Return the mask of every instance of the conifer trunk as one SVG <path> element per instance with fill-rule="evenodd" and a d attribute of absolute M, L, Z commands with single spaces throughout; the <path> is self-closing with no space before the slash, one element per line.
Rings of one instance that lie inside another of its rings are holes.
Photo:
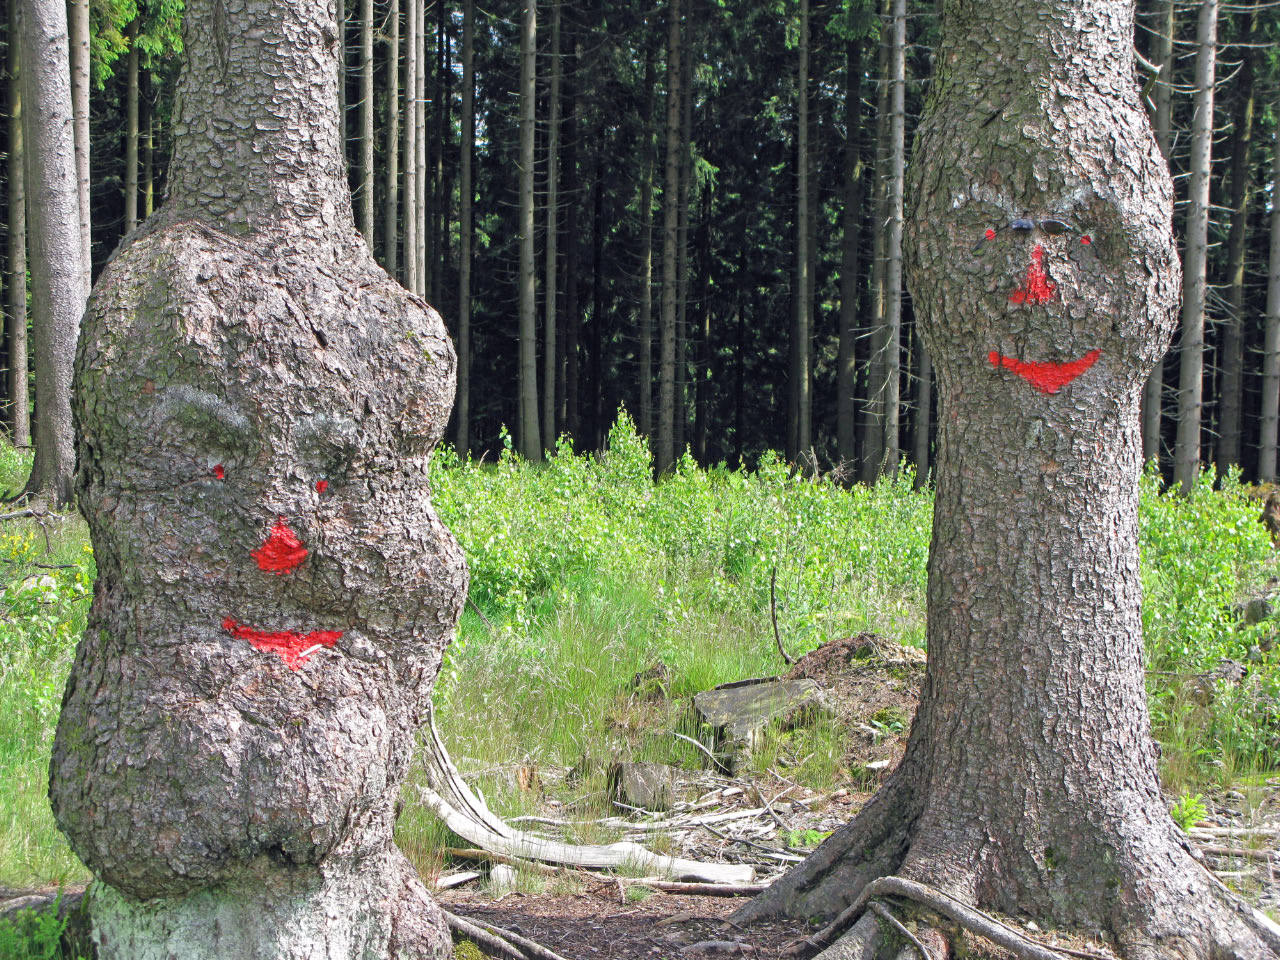
<path fill-rule="evenodd" d="M 909 182 L 907 275 L 920 330 L 933 361 L 939 397 L 937 483 L 928 576 L 928 662 L 921 698 L 902 763 L 857 818 L 734 918 L 737 922 L 779 911 L 802 917 L 833 917 L 885 874 L 926 885 L 960 903 L 1056 928 L 1105 934 L 1125 960 L 1260 960 L 1277 956 L 1280 926 L 1242 904 L 1199 863 L 1169 815 L 1160 785 L 1145 696 L 1138 549 L 1139 401 L 1144 381 L 1174 328 L 1179 278 L 1172 224 L 1172 185 L 1133 82 L 1132 4 L 1121 0 L 949 0 L 931 103 L 919 129 Z M 822 959 L 867 960 L 888 948 L 870 911 Z M 936 919 L 902 906 L 925 935 Z"/>
<path fill-rule="evenodd" d="M 661 302 L 658 423 L 655 465 L 659 474 L 666 471 L 674 464 L 675 454 L 674 439 L 676 366 L 677 276 L 678 211 L 679 203 L 681 58 L 680 0 L 668 0 L 668 24 L 665 173 L 663 195 L 663 272 Z"/>
<path fill-rule="evenodd" d="M 859 284 L 862 207 L 865 190 L 862 157 L 863 132 L 861 102 L 862 78 L 862 41 L 852 41 L 847 44 L 846 61 L 846 124 L 847 136 L 844 159 L 844 209 L 842 213 L 841 269 L 840 290 L 841 297 L 837 375 L 837 450 L 841 461 L 852 466 L 857 459 L 856 440 L 857 341 L 859 321 Z"/>
<path fill-rule="evenodd" d="M 530 461 L 541 461 L 542 445 L 539 435 L 539 413 L 537 379 L 536 283 L 534 221 L 534 193 L 536 74 L 536 0 L 524 0 L 521 38 L 519 180 L 519 246 L 520 252 L 518 292 L 519 298 L 519 450 Z"/>
<path fill-rule="evenodd" d="M 138 220 L 138 199 L 139 165 L 138 147 L 139 137 L 139 53 L 137 44 L 138 34 L 138 21 L 136 17 L 128 26 L 129 51 L 127 58 L 126 93 L 125 170 L 125 221 L 124 228 L 126 234 L 136 228 Z"/>
<path fill-rule="evenodd" d="M 439 314 L 405 291 L 376 264 L 354 221 L 337 106 L 337 28 L 330 5 L 267 0 L 240 6 L 231 18 L 220 0 L 187 0 L 169 199 L 157 214 L 128 238 L 106 267 L 89 307 L 76 364 L 77 490 L 99 564 L 94 601 L 65 693 L 50 766 L 50 798 L 60 827 L 99 881 L 88 894 L 98 960 L 316 960 L 443 960 L 453 954 L 443 919 L 391 837 L 396 808 L 433 684 L 467 589 L 463 555 L 428 501 L 427 462 L 447 423 L 454 382 L 454 354 Z"/>
<path fill-rule="evenodd" d="M 1203 366 L 1210 191 L 1218 0 L 1203 0 L 1198 20 L 1195 84 L 1193 103 L 1192 144 L 1186 220 L 1177 430 L 1174 478 L 1185 494 L 1191 491 L 1199 471 L 1203 388 Z"/>
<path fill-rule="evenodd" d="M 651 436 L 653 431 L 653 311 L 652 295 L 653 275 L 653 184 L 656 156 L 656 146 L 654 125 L 655 83 L 653 50 L 646 48 L 644 81 L 645 93 L 642 164 L 640 189 L 641 245 L 639 277 L 639 374 L 638 393 L 639 432 L 645 436 Z"/>
<path fill-rule="evenodd" d="M 544 255 L 544 328 L 542 433 L 549 449 L 554 447 L 557 432 L 556 401 L 557 368 L 557 330 L 558 282 L 557 273 L 559 144 L 560 140 L 560 46 L 561 0 L 552 0 L 552 20 L 550 50 L 550 77 L 548 87 L 549 114 L 547 144 L 546 231 Z"/>
<path fill-rule="evenodd" d="M 9 148 L 7 161 L 9 226 L 8 233 L 8 339 L 9 365 L 8 384 L 9 412 L 8 421 L 14 446 L 22 449 L 31 445 L 31 426 L 28 372 L 27 303 L 27 231 L 22 102 L 21 33 L 17 3 L 10 3 L 8 13 L 8 140 Z"/>
<path fill-rule="evenodd" d="M 1260 481 L 1269 482 L 1277 479 L 1277 450 L 1280 431 L 1280 204 L 1273 204 L 1271 215 L 1263 363 L 1263 387 L 1262 391 L 1259 472 Z M 1272 190 L 1280 189 L 1280 129 L 1278 127 L 1273 144 Z"/>
<path fill-rule="evenodd" d="M 463 0 L 463 23 L 461 133 L 459 168 L 460 197 L 459 260 L 458 384 L 456 406 L 458 453 L 465 458 L 470 450 L 470 407 L 471 269 L 473 226 L 472 206 L 473 202 L 472 165 L 475 137 L 475 76 L 474 72 L 475 18 L 474 0 Z"/>

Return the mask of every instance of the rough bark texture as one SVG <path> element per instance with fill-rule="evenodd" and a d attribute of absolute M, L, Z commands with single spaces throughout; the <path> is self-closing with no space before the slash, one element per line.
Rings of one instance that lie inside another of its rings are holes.
<path fill-rule="evenodd" d="M 1205 0 L 1200 10 L 1197 32 L 1196 88 L 1193 100 L 1192 142 L 1185 238 L 1185 253 L 1178 403 L 1178 421 L 1175 451 L 1175 478 L 1184 492 L 1190 492 L 1199 471 L 1203 389 L 1203 362 L 1210 206 L 1210 185 L 1213 125 L 1217 19 L 1217 0 Z"/>
<path fill-rule="evenodd" d="M 9 148 L 7 165 L 9 222 L 8 243 L 9 282 L 7 286 L 9 371 L 8 389 L 9 409 L 8 421 L 14 446 L 27 447 L 31 443 L 28 371 L 27 322 L 26 208 L 20 54 L 20 30 L 17 4 L 12 2 L 9 6 L 8 83 Z"/>
<path fill-rule="evenodd" d="M 71 412 L 71 380 L 76 338 L 88 288 L 81 241 L 71 87 L 68 71 L 67 12 L 62 0 L 32 0 L 23 5 L 21 23 L 25 183 L 29 216 L 27 220 L 36 383 L 36 452 L 27 491 L 64 504 L 71 499 L 75 454 Z"/>
<path fill-rule="evenodd" d="M 93 606 L 65 693 L 51 764 L 50 794 L 58 824 L 99 879 L 91 904 L 99 960 L 295 960 L 451 956 L 443 920 L 391 838 L 395 804 L 466 589 L 465 561 L 428 500 L 428 459 L 447 422 L 454 383 L 454 354 L 439 315 L 378 268 L 353 221 L 337 114 L 337 35 L 332 6 L 276 0 L 192 0 L 183 15 L 187 62 L 179 84 L 170 199 L 112 258 L 90 304 L 77 360 L 78 490 L 100 569 Z"/>
<path fill-rule="evenodd" d="M 888 873 L 929 885 L 967 904 L 1108 937 L 1127 958 L 1270 958 L 1277 928 L 1236 901 L 1191 855 L 1161 796 L 1144 692 L 1137 542 L 1138 404 L 1144 380 L 1173 330 L 1179 274 L 1171 227 L 1172 187 L 1132 79 L 1132 5 L 1114 0 L 948 0 L 931 106 L 922 122 L 909 184 L 907 266 L 915 313 L 934 364 L 940 406 L 936 506 L 929 568 L 927 673 L 906 754 L 898 770 L 855 820 L 745 912 L 833 916 L 872 879 Z M 832 956 L 868 957 L 856 935 Z M 1038 224 L 1024 231 L 1011 228 L 1022 217 Z"/>

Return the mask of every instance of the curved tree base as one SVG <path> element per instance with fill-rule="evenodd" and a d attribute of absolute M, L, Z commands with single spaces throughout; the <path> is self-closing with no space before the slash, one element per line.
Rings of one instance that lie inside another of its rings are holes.
<path fill-rule="evenodd" d="M 821 960 L 892 960 L 926 956 L 940 960 L 965 932 L 984 938 L 1024 960 L 1061 960 L 1073 956 L 1138 960 L 1259 960 L 1280 957 L 1280 926 L 1236 897 L 1190 854 L 1189 845 L 1150 842 L 1113 850 L 1115 884 L 1104 890 L 1072 889 L 1072 903 L 1094 903 L 1092 930 L 1077 917 L 1074 925 L 1084 935 L 1105 940 L 1109 948 L 1078 952 L 1042 943 L 984 911 L 997 907 L 981 894 L 1002 868 L 976 850 L 948 849 L 923 828 L 910 803 L 901 803 L 906 787 L 901 777 L 892 779 L 856 818 L 766 892 L 743 907 L 732 918 L 739 924 L 775 916 L 820 917 L 829 921 L 822 930 L 792 945 L 791 956 L 816 956 Z M 918 921 L 914 934 L 899 921 L 909 916 Z M 968 873 L 957 876 L 955 863 L 973 864 Z M 1059 925 L 1053 917 L 1035 917 L 1046 924 Z"/>
<path fill-rule="evenodd" d="M 401 851 L 394 847 L 357 865 L 356 872 L 330 872 L 317 881 L 314 866 L 291 871 L 269 863 L 236 884 L 209 888 L 181 898 L 134 901 L 103 883 L 91 887 L 89 908 L 98 960 L 165 960 L 177 956 L 187 960 L 313 960 L 320 957 L 341 957 L 353 960 L 412 960 L 452 956 L 451 939 L 443 916 Z"/>

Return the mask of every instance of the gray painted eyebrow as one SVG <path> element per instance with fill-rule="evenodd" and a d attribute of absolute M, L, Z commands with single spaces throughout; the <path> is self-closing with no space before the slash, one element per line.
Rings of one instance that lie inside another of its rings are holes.
<path fill-rule="evenodd" d="M 206 391 L 186 385 L 179 385 L 167 388 L 158 406 L 158 414 L 161 418 L 168 419 L 180 416 L 182 409 L 197 410 L 215 419 L 230 430 L 237 433 L 247 433 L 251 430 L 249 420 L 226 401 Z"/>

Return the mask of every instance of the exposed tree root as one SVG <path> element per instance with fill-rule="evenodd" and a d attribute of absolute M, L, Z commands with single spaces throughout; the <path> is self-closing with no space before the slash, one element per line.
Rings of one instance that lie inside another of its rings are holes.
<path fill-rule="evenodd" d="M 516 960 L 564 960 L 566 959 L 534 941 L 506 929 L 460 917 L 447 911 L 442 911 L 450 928 L 471 939 L 480 946 L 500 951 Z"/>
<path fill-rule="evenodd" d="M 929 951 L 919 938 L 894 916 L 892 912 L 879 901 L 870 901 L 867 906 L 869 910 L 877 914 L 901 936 L 908 941 L 918 953 L 921 960 L 934 960 Z"/>

